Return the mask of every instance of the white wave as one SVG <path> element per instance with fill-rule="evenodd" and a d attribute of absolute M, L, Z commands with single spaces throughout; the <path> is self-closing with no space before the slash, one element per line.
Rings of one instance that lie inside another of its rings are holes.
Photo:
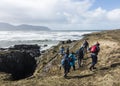
<path fill-rule="evenodd" d="M 25 40 L 65 40 L 69 39 L 73 40 L 80 39 L 81 35 L 88 33 L 91 33 L 89 32 L 53 32 L 49 31 L 51 32 L 45 31 L 37 31 L 39 32 L 35 31 L 37 32 L 33 31 L 35 32 L 30 32 L 16 31 L 0 31 L 0 40 L 5 40 L 14 41 L 18 40 L 16 41 L 22 40 L 20 41 Z"/>
<path fill-rule="evenodd" d="M 83 32 L 77 31 L 67 31 L 69 32 L 65 31 L 66 32 L 62 31 L 24 31 L 26 32 L 22 31 L 0 31 L 0 47 L 6 47 L 17 44 L 38 44 L 40 45 L 47 44 L 49 48 L 49 44 L 51 46 L 57 44 L 55 43 L 59 43 L 57 42 L 63 40 L 69 40 L 67 39 L 73 40 L 77 40 L 82 38 L 80 37 L 84 34 L 91 33 L 90 31 L 85 32 L 81 31 Z"/>

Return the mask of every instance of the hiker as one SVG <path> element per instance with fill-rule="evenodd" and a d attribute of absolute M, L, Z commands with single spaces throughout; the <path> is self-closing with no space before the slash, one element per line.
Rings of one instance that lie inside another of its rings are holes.
<path fill-rule="evenodd" d="M 64 77 L 66 77 L 70 69 L 70 65 L 69 56 L 68 58 L 69 54 L 66 52 L 63 57 L 61 61 L 61 63 L 64 69 Z"/>
<path fill-rule="evenodd" d="M 84 40 L 82 47 L 83 45 L 84 47 L 84 53 L 87 53 L 88 47 L 89 49 L 89 44 L 87 40 Z"/>
<path fill-rule="evenodd" d="M 66 49 L 66 51 L 69 55 L 69 45 Z"/>
<path fill-rule="evenodd" d="M 60 53 L 63 57 L 65 50 L 63 46 L 62 45 L 60 49 Z"/>
<path fill-rule="evenodd" d="M 84 57 L 84 46 L 81 46 L 80 48 L 76 53 L 78 60 L 78 66 L 79 68 L 82 67 L 82 61 Z"/>
<path fill-rule="evenodd" d="M 100 50 L 99 44 L 100 45 L 98 42 L 96 44 L 89 48 L 89 49 L 91 53 L 92 63 L 89 69 L 92 71 L 94 69 L 96 69 L 95 64 L 97 64 L 98 57 L 97 56 Z"/>
<path fill-rule="evenodd" d="M 75 70 L 75 61 L 77 60 L 75 56 L 73 50 L 69 55 L 70 64 L 70 68 L 73 67 L 74 72 Z"/>

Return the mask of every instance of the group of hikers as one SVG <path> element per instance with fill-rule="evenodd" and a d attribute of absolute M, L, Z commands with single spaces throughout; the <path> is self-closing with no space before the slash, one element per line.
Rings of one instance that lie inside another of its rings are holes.
<path fill-rule="evenodd" d="M 83 44 L 81 46 L 75 53 L 72 51 L 70 53 L 69 48 L 69 46 L 65 51 L 65 49 L 62 45 L 60 49 L 60 54 L 62 55 L 61 66 L 63 67 L 64 71 L 64 77 L 67 77 L 67 75 L 69 72 L 72 66 L 74 71 L 75 69 L 76 71 L 75 62 L 77 59 L 78 61 L 78 66 L 79 68 L 83 66 L 82 63 L 84 56 L 88 51 L 91 53 L 91 57 L 92 61 L 90 67 L 89 68 L 91 72 L 93 69 L 96 69 L 95 65 L 97 62 L 98 57 L 97 56 L 100 50 L 99 44 L 100 45 L 98 42 L 94 45 L 90 47 L 89 48 L 89 44 L 87 40 L 84 40 Z"/>

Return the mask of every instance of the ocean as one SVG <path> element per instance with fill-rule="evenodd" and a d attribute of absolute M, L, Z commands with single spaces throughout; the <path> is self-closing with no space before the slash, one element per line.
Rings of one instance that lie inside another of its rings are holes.
<path fill-rule="evenodd" d="M 82 38 L 83 36 L 81 35 L 90 33 L 95 32 L 97 31 L 91 30 L 93 31 L 89 31 L 85 30 L 87 31 L 74 30 L 68 31 L 70 30 L 52 30 L 50 31 L 0 31 L 0 48 L 6 48 L 10 47 L 14 45 L 21 44 L 36 44 L 40 45 L 42 50 L 45 50 L 49 48 L 54 45 L 56 45 L 60 42 L 59 41 L 69 40 L 67 39 L 74 40 L 78 40 Z M 42 47 L 45 45 L 47 45 L 47 47 Z"/>

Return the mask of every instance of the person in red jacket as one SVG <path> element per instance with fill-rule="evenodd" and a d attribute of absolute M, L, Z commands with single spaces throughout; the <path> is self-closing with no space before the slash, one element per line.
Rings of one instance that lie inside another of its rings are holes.
<path fill-rule="evenodd" d="M 97 56 L 100 50 L 99 44 L 100 45 L 98 42 L 96 44 L 89 48 L 89 49 L 91 53 L 92 63 L 89 69 L 92 71 L 94 69 L 96 69 L 95 64 L 97 64 L 98 57 Z"/>

